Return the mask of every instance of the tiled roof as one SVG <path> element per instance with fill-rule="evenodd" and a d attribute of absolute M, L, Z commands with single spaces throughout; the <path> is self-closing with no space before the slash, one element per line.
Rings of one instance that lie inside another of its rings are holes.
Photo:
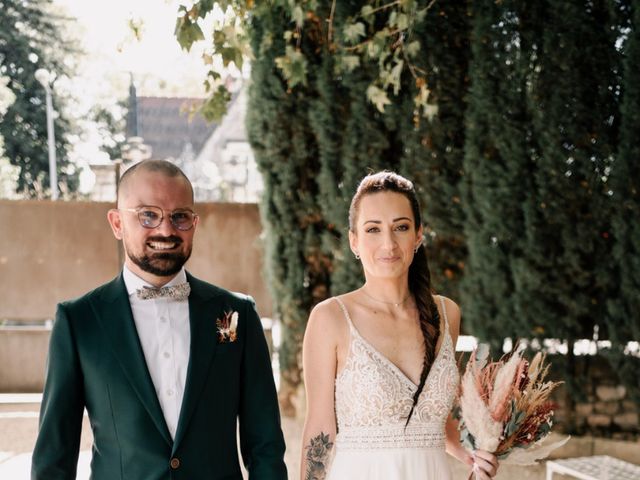
<path fill-rule="evenodd" d="M 152 158 L 157 159 L 178 158 L 185 148 L 186 143 L 190 143 L 196 156 L 199 152 L 216 127 L 216 123 L 207 123 L 202 116 L 196 113 L 190 117 L 190 110 L 198 107 L 203 99 L 189 98 L 142 97 L 137 97 L 137 134 L 144 139 L 144 143 L 152 147 Z"/>

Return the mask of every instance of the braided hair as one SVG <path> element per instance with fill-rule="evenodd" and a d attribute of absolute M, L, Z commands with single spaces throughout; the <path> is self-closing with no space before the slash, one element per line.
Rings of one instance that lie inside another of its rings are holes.
<path fill-rule="evenodd" d="M 425 346 L 425 350 L 419 384 L 413 398 L 413 402 L 405 424 L 408 425 L 414 411 L 430 370 L 435 360 L 435 351 L 440 332 L 440 317 L 432 293 L 431 282 L 425 247 L 421 244 L 414 256 L 409 269 L 408 277 L 409 289 L 414 298 L 419 314 L 419 323 Z M 382 171 L 364 177 L 352 199 L 349 211 L 349 228 L 354 234 L 356 230 L 356 218 L 362 198 L 367 195 L 383 192 L 390 192 L 399 193 L 409 200 L 414 218 L 414 224 L 417 230 L 422 223 L 419 202 L 412 182 L 394 172 Z"/>

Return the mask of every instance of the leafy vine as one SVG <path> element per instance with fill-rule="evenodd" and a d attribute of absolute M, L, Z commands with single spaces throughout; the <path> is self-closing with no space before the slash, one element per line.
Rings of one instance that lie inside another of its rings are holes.
<path fill-rule="evenodd" d="M 248 18 L 260 16 L 264 9 L 283 8 L 288 14 L 291 28 L 283 34 L 287 44 L 283 55 L 275 59 L 276 64 L 290 88 L 307 84 L 308 60 L 301 48 L 301 41 L 311 23 L 326 25 L 320 38 L 314 37 L 327 51 L 335 55 L 337 76 L 351 72 L 367 63 L 376 66 L 377 74 L 368 86 L 365 93 L 369 101 L 381 112 L 392 102 L 389 95 L 397 96 L 402 88 L 402 74 L 409 71 L 416 89 L 414 100 L 416 111 L 430 117 L 436 113 L 437 107 L 429 102 L 428 73 L 417 65 L 416 59 L 423 53 L 423 46 L 413 33 L 416 27 L 423 22 L 435 1 L 401 0 L 365 0 L 359 11 L 338 24 L 335 16 L 337 0 L 332 0 L 328 13 L 320 14 L 319 0 L 266 0 L 259 2 L 251 0 L 200 0 L 179 7 L 175 31 L 178 42 L 187 51 L 194 43 L 206 40 L 203 26 L 205 19 L 212 14 L 216 17 L 212 28 L 209 51 L 202 58 L 211 67 L 203 84 L 209 96 L 202 108 L 202 114 L 209 119 L 218 119 L 225 113 L 230 94 L 224 85 L 222 71 L 232 64 L 241 70 L 245 59 L 252 57 L 247 29 L 252 27 Z"/>

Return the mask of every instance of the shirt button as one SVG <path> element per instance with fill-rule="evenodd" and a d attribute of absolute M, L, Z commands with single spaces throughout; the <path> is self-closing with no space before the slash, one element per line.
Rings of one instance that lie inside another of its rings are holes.
<path fill-rule="evenodd" d="M 176 468 L 177 470 L 180 466 L 180 461 L 179 459 L 174 457 L 174 458 L 171 459 L 170 463 L 170 467 L 175 470 Z"/>
<path fill-rule="evenodd" d="M 171 389 L 167 389 L 166 393 L 168 396 L 172 396 L 174 393 L 175 392 Z"/>
<path fill-rule="evenodd" d="M 163 356 L 165 357 L 163 358 L 170 358 L 170 356 L 171 356 L 169 352 L 164 352 Z"/>

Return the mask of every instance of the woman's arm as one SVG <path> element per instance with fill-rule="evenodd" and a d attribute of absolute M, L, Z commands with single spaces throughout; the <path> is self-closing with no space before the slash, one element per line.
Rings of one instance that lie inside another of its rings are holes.
<path fill-rule="evenodd" d="M 446 441 L 446 451 L 464 464 L 470 466 L 475 474 L 475 480 L 488 480 L 496 475 L 498 467 L 498 461 L 495 455 L 485 451 L 477 450 L 472 453 L 468 452 L 460 443 L 460 436 L 458 428 L 458 421 L 454 419 L 450 414 L 445 425 Z M 445 306 L 450 329 L 450 334 L 455 348 L 459 334 L 461 315 L 460 309 L 456 303 L 445 297 Z"/>
<path fill-rule="evenodd" d="M 340 330 L 336 322 L 340 320 L 339 312 L 334 311 L 334 301 L 330 300 L 317 305 L 311 313 L 305 334 L 303 345 L 303 369 L 306 394 L 307 410 L 302 439 L 301 462 L 301 480 L 321 480 L 325 478 L 330 464 L 336 433 L 336 422 L 334 406 L 334 389 L 337 366 L 337 349 Z"/>
<path fill-rule="evenodd" d="M 455 458 L 471 468 L 475 474 L 475 480 L 488 480 L 496 475 L 498 468 L 498 461 L 494 454 L 481 450 L 477 450 L 472 453 L 469 452 L 461 445 L 458 427 L 458 422 L 450 415 L 445 426 L 446 438 L 446 451 Z"/>
<path fill-rule="evenodd" d="M 466 465 L 473 466 L 473 459 L 470 453 L 461 445 L 458 427 L 458 422 L 454 418 L 450 414 L 445 425 L 446 443 L 446 452 Z M 459 334 L 461 315 L 458 305 L 450 299 L 443 297 L 453 346 L 455 348 Z M 440 302 L 437 302 L 438 307 L 441 307 Z"/>

